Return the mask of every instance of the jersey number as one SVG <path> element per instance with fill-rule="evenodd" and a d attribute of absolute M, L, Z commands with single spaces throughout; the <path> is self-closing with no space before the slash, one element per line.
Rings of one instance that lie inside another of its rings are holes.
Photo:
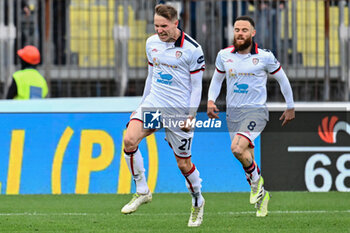
<path fill-rule="evenodd" d="M 187 150 L 191 150 L 190 149 L 191 143 L 191 139 L 193 138 L 188 138 L 190 139 L 182 139 L 181 142 L 184 142 L 182 143 L 184 144 L 179 147 L 177 147 L 181 150 L 186 150 L 185 148 L 188 143 L 188 147 Z"/>
<path fill-rule="evenodd" d="M 256 125 L 256 122 L 255 121 L 251 121 L 247 127 L 249 130 L 253 131 Z"/>

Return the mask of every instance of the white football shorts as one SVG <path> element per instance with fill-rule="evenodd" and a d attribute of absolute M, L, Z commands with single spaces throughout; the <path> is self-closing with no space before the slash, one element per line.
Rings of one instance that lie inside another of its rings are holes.
<path fill-rule="evenodd" d="M 167 128 L 165 127 L 166 138 L 165 139 L 173 150 L 176 156 L 182 158 L 187 158 L 191 157 L 191 153 L 192 141 L 194 134 L 193 128 L 191 131 L 187 132 L 182 131 L 179 127 L 171 127 Z M 151 110 L 153 113 L 159 109 L 162 114 L 164 111 L 169 110 L 166 114 L 170 114 L 173 109 L 169 108 L 157 108 L 154 99 L 152 101 L 147 97 L 144 102 L 136 109 L 134 114 L 130 120 L 134 120 L 136 119 L 144 122 L 144 110 Z M 178 115 L 178 112 L 174 113 Z"/>
<path fill-rule="evenodd" d="M 254 148 L 254 141 L 261 133 L 264 129 L 266 125 L 268 120 L 268 116 L 266 111 L 261 109 L 257 109 L 257 110 L 248 111 L 244 112 L 240 112 L 238 120 L 237 118 L 233 119 L 229 117 L 229 114 L 227 117 L 227 125 L 230 135 L 231 140 L 232 142 L 236 134 L 239 134 L 247 138 L 250 142 L 250 147 Z"/>

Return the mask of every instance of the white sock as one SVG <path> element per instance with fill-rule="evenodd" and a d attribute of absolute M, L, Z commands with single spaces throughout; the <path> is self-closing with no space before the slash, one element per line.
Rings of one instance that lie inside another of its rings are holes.
<path fill-rule="evenodd" d="M 258 166 L 255 162 L 254 160 L 253 162 L 249 167 L 245 168 L 244 169 L 247 177 L 249 177 L 252 182 L 257 182 L 260 176 L 260 170 Z"/>
<path fill-rule="evenodd" d="M 124 156 L 126 160 L 129 170 L 131 173 L 135 182 L 136 188 L 136 192 L 140 194 L 145 194 L 149 192 L 149 190 L 146 179 L 145 174 L 143 159 L 140 151 L 137 147 L 137 151 L 127 152 L 124 149 Z"/>
<path fill-rule="evenodd" d="M 202 205 L 204 200 L 204 199 L 201 193 L 201 183 L 202 179 L 200 178 L 200 174 L 198 170 L 196 168 L 194 164 L 191 170 L 186 174 L 183 174 L 186 180 L 186 185 L 188 189 L 192 196 L 192 205 L 198 207 Z"/>

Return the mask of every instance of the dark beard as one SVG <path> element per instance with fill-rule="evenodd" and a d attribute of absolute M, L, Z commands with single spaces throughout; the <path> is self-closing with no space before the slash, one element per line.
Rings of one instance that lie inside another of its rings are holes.
<path fill-rule="evenodd" d="M 238 45 L 235 39 L 234 40 L 233 44 L 235 49 L 235 51 L 242 51 L 248 48 L 252 43 L 252 39 L 250 38 L 244 41 L 246 42 L 242 43 L 244 44 Z"/>

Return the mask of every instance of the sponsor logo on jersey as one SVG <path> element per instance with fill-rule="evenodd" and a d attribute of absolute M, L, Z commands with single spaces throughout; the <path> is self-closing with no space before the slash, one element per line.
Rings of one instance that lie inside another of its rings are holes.
<path fill-rule="evenodd" d="M 232 68 L 230 69 L 229 70 L 229 77 L 236 78 L 237 78 L 236 70 Z"/>
<path fill-rule="evenodd" d="M 175 55 L 178 60 L 182 55 L 182 52 L 180 51 L 176 51 Z"/>
<path fill-rule="evenodd" d="M 236 75 L 241 76 L 249 76 L 247 77 L 251 76 L 255 76 L 255 74 L 253 73 L 239 73 Z"/>
<path fill-rule="evenodd" d="M 326 117 L 322 119 L 321 125 L 318 126 L 318 133 L 320 137 L 324 142 L 332 144 L 336 143 L 336 137 L 338 132 L 341 131 L 345 131 L 349 136 L 350 134 L 350 124 L 344 121 L 338 121 L 338 117 L 334 116 L 330 117 Z"/>
<path fill-rule="evenodd" d="M 203 62 L 204 62 L 204 56 L 203 55 L 201 56 L 197 59 L 197 63 L 199 64 Z"/>
<path fill-rule="evenodd" d="M 164 63 L 159 63 L 163 66 L 165 66 L 170 68 L 174 68 L 175 69 L 179 67 L 175 65 L 171 65 Z"/>
<path fill-rule="evenodd" d="M 257 58 L 253 58 L 252 61 L 253 64 L 256 65 L 259 63 L 259 59 Z"/>
<path fill-rule="evenodd" d="M 248 90 L 247 90 L 249 86 L 248 84 L 243 83 L 239 84 L 237 81 L 234 85 L 235 86 L 234 93 L 240 93 L 244 94 L 248 93 Z"/>
<path fill-rule="evenodd" d="M 166 63 L 160 62 L 158 58 L 156 57 L 154 57 L 153 60 L 153 65 L 156 66 L 156 67 L 161 65 L 169 68 L 173 68 L 175 69 L 179 67 L 176 65 L 170 65 Z"/>
<path fill-rule="evenodd" d="M 173 76 L 169 74 L 163 74 L 162 70 L 161 72 L 157 73 L 159 74 L 159 78 L 157 80 L 158 83 L 166 84 L 167 85 L 171 85 L 172 83 Z"/>
<path fill-rule="evenodd" d="M 159 63 L 157 58 L 155 56 L 153 59 L 153 65 L 155 66 L 159 66 Z"/>

